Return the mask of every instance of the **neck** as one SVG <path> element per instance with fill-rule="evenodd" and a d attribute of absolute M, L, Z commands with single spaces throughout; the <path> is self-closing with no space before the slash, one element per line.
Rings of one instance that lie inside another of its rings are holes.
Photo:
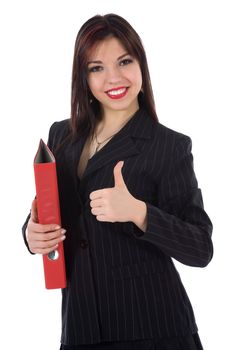
<path fill-rule="evenodd" d="M 116 111 L 104 109 L 102 112 L 102 119 L 99 124 L 97 128 L 98 132 L 100 132 L 104 130 L 106 130 L 109 132 L 113 131 L 119 128 L 123 125 L 127 123 L 136 112 L 139 108 L 139 107 L 138 103 L 136 107 L 135 105 L 134 108 L 131 108 L 126 111 L 121 111 L 123 110 Z"/>

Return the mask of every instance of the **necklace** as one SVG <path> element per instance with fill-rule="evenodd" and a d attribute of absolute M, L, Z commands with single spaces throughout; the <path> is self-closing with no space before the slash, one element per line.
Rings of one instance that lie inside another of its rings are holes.
<path fill-rule="evenodd" d="M 106 141 L 110 139 L 119 132 L 131 118 L 132 116 L 130 118 L 125 121 L 124 122 L 121 126 L 120 129 L 119 129 L 113 134 L 107 138 L 102 141 L 101 142 L 97 140 L 97 137 L 96 132 L 94 135 L 96 144 L 97 144 L 95 148 L 94 154 L 96 154 L 98 151 L 101 145 L 106 142 Z"/>
<path fill-rule="evenodd" d="M 98 151 L 100 146 L 105 142 L 113 137 L 117 132 L 107 138 L 101 142 L 100 143 L 97 139 L 97 135 L 95 133 L 95 140 L 97 144 L 96 148 L 95 149 L 94 153 L 95 155 Z"/>

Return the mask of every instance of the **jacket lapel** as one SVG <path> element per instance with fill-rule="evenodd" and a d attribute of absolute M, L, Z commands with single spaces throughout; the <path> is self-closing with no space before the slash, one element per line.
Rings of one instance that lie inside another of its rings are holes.
<path fill-rule="evenodd" d="M 81 180 L 82 181 L 88 176 L 89 176 L 94 172 L 110 163 L 116 163 L 121 160 L 134 156 L 140 153 L 140 149 L 136 145 L 135 138 L 148 139 L 151 137 L 151 129 L 152 123 L 157 123 L 143 110 L 138 110 L 135 114 L 121 130 L 98 152 L 91 158 L 89 160 L 86 167 Z M 66 150 L 66 158 L 73 176 L 76 178 L 75 180 L 76 184 L 79 179 L 77 173 L 77 169 L 82 150 L 86 140 L 87 136 L 82 136 L 78 141 L 74 143 L 69 145 Z"/>
<path fill-rule="evenodd" d="M 86 168 L 83 175 L 82 180 L 89 176 L 94 172 L 105 166 L 109 163 L 116 163 L 121 160 L 134 156 L 140 153 L 140 149 L 136 145 L 135 138 L 147 139 L 151 137 L 151 123 L 153 123 L 152 117 L 151 119 L 144 110 L 138 110 L 135 114 L 129 121 L 108 143 L 88 161 Z"/>
<path fill-rule="evenodd" d="M 84 146 L 87 136 L 82 136 L 76 141 L 68 144 L 65 150 L 65 159 L 67 166 L 67 168 L 70 173 L 70 174 L 74 181 L 76 191 L 77 191 L 79 183 L 79 179 L 77 171 L 78 167 L 78 163 Z"/>

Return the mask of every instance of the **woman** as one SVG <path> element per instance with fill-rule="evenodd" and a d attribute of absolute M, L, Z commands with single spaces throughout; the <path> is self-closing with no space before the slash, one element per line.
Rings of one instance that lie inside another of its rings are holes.
<path fill-rule="evenodd" d="M 140 38 L 126 20 L 113 14 L 95 16 L 84 23 L 79 32 L 75 44 L 72 79 L 71 119 L 54 123 L 50 130 L 48 144 L 56 156 L 63 229 L 55 229 L 55 225 L 40 225 L 37 220 L 36 201 L 32 203 L 31 213 L 23 228 L 25 242 L 32 253 L 46 254 L 55 249 L 58 243 L 64 239 L 68 284 L 62 291 L 62 327 L 61 350 L 82 349 L 202 349 L 192 308 L 190 302 L 171 258 L 191 266 L 205 267 L 210 261 L 213 253 L 211 238 L 212 224 L 203 208 L 202 196 L 193 169 L 193 160 L 191 150 L 191 139 L 162 125 L 157 120 L 146 57 Z"/>

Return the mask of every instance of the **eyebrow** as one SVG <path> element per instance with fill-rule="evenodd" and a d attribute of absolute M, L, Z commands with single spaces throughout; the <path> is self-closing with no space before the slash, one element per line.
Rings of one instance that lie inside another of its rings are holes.
<path fill-rule="evenodd" d="M 87 65 L 92 64 L 103 64 L 103 62 L 99 60 L 95 60 L 97 61 L 89 61 L 88 60 Z M 122 58 L 129 55 L 129 53 L 126 53 L 122 55 L 117 58 L 117 61 L 121 60 Z"/>

